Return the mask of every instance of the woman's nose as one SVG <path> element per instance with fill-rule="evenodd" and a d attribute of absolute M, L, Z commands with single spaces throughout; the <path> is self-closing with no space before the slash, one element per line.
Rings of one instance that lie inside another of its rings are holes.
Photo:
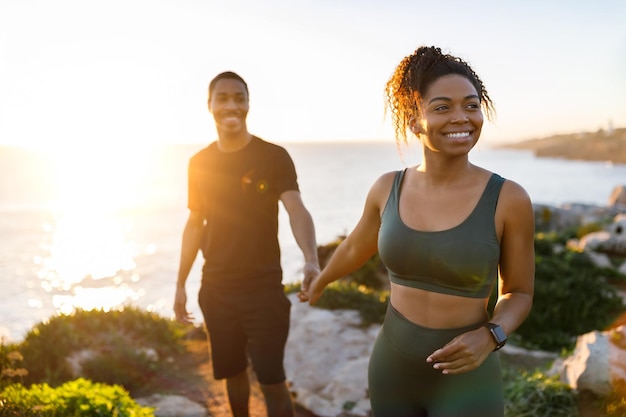
<path fill-rule="evenodd" d="M 464 123 L 468 121 L 469 119 L 468 115 L 464 112 L 459 110 L 455 112 L 452 116 L 451 122 L 454 123 Z"/>

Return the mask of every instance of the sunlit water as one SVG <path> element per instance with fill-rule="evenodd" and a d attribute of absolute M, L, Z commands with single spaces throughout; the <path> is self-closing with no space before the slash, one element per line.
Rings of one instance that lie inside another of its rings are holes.
<path fill-rule="evenodd" d="M 183 227 L 186 219 L 186 167 L 188 158 L 203 145 L 169 147 L 153 151 L 84 149 L 80 152 L 36 154 L 15 150 L 0 150 L 0 336 L 19 340 L 35 324 L 55 314 L 72 312 L 76 307 L 111 309 L 130 303 L 170 317 Z M 385 171 L 402 168 L 403 164 L 393 143 L 347 144 L 285 144 L 296 164 L 304 200 L 315 220 L 319 244 L 327 243 L 351 230 L 361 213 L 366 194 L 374 180 Z M 472 154 L 473 161 L 518 182 L 526 188 L 534 202 L 555 205 L 571 202 L 604 205 L 615 185 L 626 183 L 626 165 L 535 158 L 528 152 L 479 149 Z M 300 281 L 301 255 L 289 228 L 285 212 L 281 208 L 279 233 L 283 255 L 284 282 Z M 200 314 L 196 299 L 200 281 L 201 260 L 199 256 L 188 281 L 189 308 L 198 321 Z M 415 151 L 405 154 L 406 165 L 416 163 Z"/>

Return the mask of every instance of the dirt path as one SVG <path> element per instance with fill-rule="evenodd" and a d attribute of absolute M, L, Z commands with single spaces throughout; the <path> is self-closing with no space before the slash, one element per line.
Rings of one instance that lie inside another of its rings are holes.
<path fill-rule="evenodd" d="M 188 398 L 206 406 L 211 417 L 231 417 L 230 409 L 222 380 L 217 382 L 213 377 L 207 340 L 198 338 L 185 342 L 189 356 L 181 365 L 188 368 L 190 379 L 179 383 L 180 386 L 174 389 Z M 250 417 L 267 417 L 264 400 L 254 374 L 250 371 L 250 379 L 252 383 L 250 402 Z M 296 405 L 295 417 L 319 417 L 314 414 Z"/>

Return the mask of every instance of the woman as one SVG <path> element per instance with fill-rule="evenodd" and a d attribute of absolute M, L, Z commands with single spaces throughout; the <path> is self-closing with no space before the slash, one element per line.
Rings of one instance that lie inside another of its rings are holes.
<path fill-rule="evenodd" d="M 518 328 L 531 310 L 534 281 L 534 221 L 531 201 L 522 186 L 469 162 L 469 153 L 478 141 L 483 123 L 483 109 L 489 119 L 493 111 L 493 104 L 481 80 L 467 63 L 434 47 L 421 47 L 401 61 L 386 86 L 387 107 L 391 111 L 397 142 L 407 142 L 408 129 L 420 140 L 423 151 L 422 163 L 417 166 L 382 175 L 369 190 L 362 216 L 352 233 L 342 242 L 320 275 L 303 283 L 300 299 L 315 305 L 326 285 L 356 270 L 378 251 L 389 272 L 391 292 L 385 320 L 372 352 L 369 367 L 369 392 L 374 416 L 503 417 L 504 402 L 499 357 L 494 351 L 505 345 L 506 337 Z M 491 318 L 486 306 L 494 284 L 498 286 L 498 299 Z"/>

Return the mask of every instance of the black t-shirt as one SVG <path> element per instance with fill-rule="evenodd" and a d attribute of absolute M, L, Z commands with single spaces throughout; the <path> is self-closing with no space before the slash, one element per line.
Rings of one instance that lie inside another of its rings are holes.
<path fill-rule="evenodd" d="M 231 287 L 280 284 L 282 279 L 278 238 L 278 203 L 281 193 L 290 190 L 298 190 L 297 178 L 293 161 L 285 149 L 254 136 L 246 147 L 236 152 L 221 152 L 215 141 L 190 159 L 188 175 L 188 206 L 190 210 L 202 212 L 205 220 L 202 247 L 205 263 L 203 269 L 203 280 L 215 285 Z"/>

